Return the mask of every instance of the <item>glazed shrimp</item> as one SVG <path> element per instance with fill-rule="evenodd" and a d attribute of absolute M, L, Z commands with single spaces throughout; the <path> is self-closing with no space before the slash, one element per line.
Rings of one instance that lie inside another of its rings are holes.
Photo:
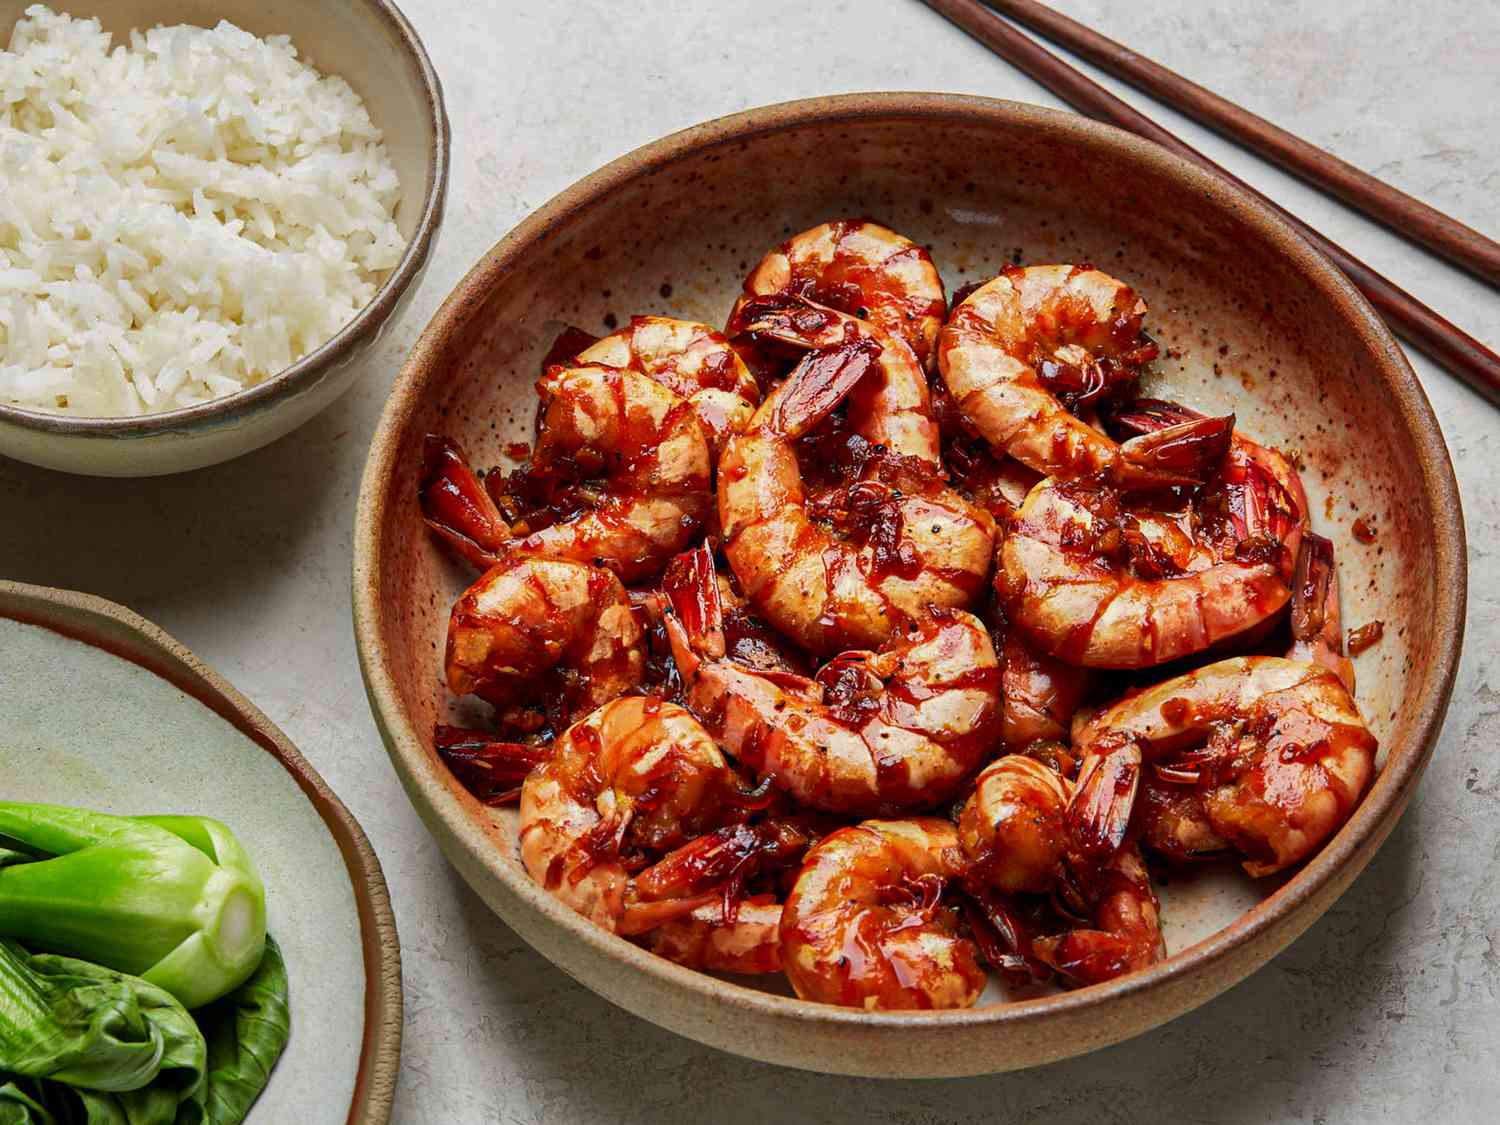
<path fill-rule="evenodd" d="M 931 607 L 963 607 L 979 593 L 989 569 L 993 538 L 993 519 L 942 484 L 934 463 L 908 454 L 895 460 L 877 455 L 839 496 L 832 527 L 814 517 L 828 511 L 828 500 L 809 495 L 795 446 L 872 372 L 883 387 L 876 362 L 885 350 L 870 337 L 857 335 L 853 342 L 810 353 L 758 410 L 748 430 L 729 439 L 719 465 L 719 512 L 726 555 L 747 597 L 769 622 L 803 648 L 825 656 L 851 647 L 879 645 Z M 880 445 L 904 449 L 927 443 L 921 415 L 888 402 L 879 407 L 860 405 Z M 871 398 L 884 398 L 879 385 Z"/>
<path fill-rule="evenodd" d="M 1272 874 L 1304 859 L 1345 822 L 1371 782 L 1378 743 L 1336 674 L 1320 666 L 1276 657 L 1238 657 L 1212 664 L 1129 696 L 1095 715 L 1081 730 L 1077 748 L 1085 759 L 1068 820 L 1076 844 L 1086 855 L 1106 855 L 1120 844 L 1130 820 L 1143 762 L 1149 762 L 1159 780 L 1180 786 L 1198 805 L 1177 811 L 1189 825 L 1200 824 L 1245 857 L 1243 866 L 1252 877 Z"/>
<path fill-rule="evenodd" d="M 625 328 L 595 342 L 578 354 L 572 366 L 597 365 L 640 372 L 691 403 L 709 441 L 711 455 L 716 456 L 729 435 L 745 428 L 760 399 L 759 387 L 747 367 L 723 335 L 706 325 L 659 316 L 635 316 Z"/>
<path fill-rule="evenodd" d="M 1299 551 L 1290 617 L 1293 640 L 1287 655 L 1289 659 L 1321 665 L 1336 674 L 1352 695 L 1354 687 L 1353 665 L 1344 654 L 1339 615 L 1337 576 L 1333 566 L 1332 544 L 1311 532 L 1304 534 Z M 1232 849 L 1230 842 L 1217 832 L 1208 817 L 1198 786 L 1184 784 L 1176 770 L 1151 768 L 1141 773 L 1132 824 L 1148 847 L 1176 861 L 1185 862 L 1218 856 Z"/>
<path fill-rule="evenodd" d="M 945 290 L 928 251 L 905 237 L 868 220 L 836 220 L 799 233 L 765 256 L 749 275 L 729 322 L 734 323 L 744 304 L 754 298 L 775 295 L 794 295 L 860 318 L 884 332 L 907 342 L 920 366 L 929 364 L 947 308 Z"/>
<path fill-rule="evenodd" d="M 759 672 L 726 659 L 712 555 L 705 546 L 684 556 L 669 568 L 663 583 L 671 608 L 666 625 L 688 705 L 739 762 L 810 808 L 858 815 L 931 806 L 953 795 L 996 743 L 999 727 L 999 668 L 989 636 L 976 619 L 961 611 L 935 611 L 908 634 L 891 639 L 879 652 L 848 652 L 832 659 L 813 680 L 781 673 Z"/>
<path fill-rule="evenodd" d="M 1077 864 L 1070 866 L 1071 888 L 1079 908 L 1089 921 L 1083 927 L 1032 940 L 1031 954 L 1078 984 L 1097 984 L 1152 965 L 1167 955 L 1160 924 L 1160 907 L 1138 847 L 1128 841 L 1098 868 Z"/>
<path fill-rule="evenodd" d="M 975 789 L 959 811 L 958 826 L 960 843 L 970 863 L 968 878 L 973 884 L 1007 893 L 1047 893 L 1058 878 L 1068 839 L 1065 816 L 1071 795 L 1071 785 L 1048 765 L 1022 754 L 1008 754 L 987 765 L 975 780 Z"/>
<path fill-rule="evenodd" d="M 993 447 L 1046 475 L 1073 477 L 1118 469 L 1122 454 L 1119 444 L 1070 411 L 1064 401 L 1087 404 L 1134 380 L 1141 366 L 1156 356 L 1157 348 L 1144 334 L 1145 305 L 1128 285 L 1087 266 L 1048 265 L 1024 268 L 1010 267 L 974 292 L 955 309 L 941 332 L 937 352 L 942 377 L 959 410 Z"/>
<path fill-rule="evenodd" d="M 781 970 L 780 928 L 783 914 L 783 906 L 768 895 L 741 901 L 732 913 L 716 902 L 698 907 L 682 917 L 666 922 L 647 933 L 644 944 L 653 953 L 687 967 L 700 970 L 744 975 L 773 973 Z"/>
<path fill-rule="evenodd" d="M 781 964 L 799 997 L 806 999 L 869 1009 L 946 1009 L 973 1006 L 988 981 L 972 941 L 958 933 L 958 913 L 941 903 L 945 887 L 963 874 L 967 864 L 953 824 L 929 817 L 890 821 L 872 820 L 831 833 L 810 850 L 783 910 L 781 926 Z"/>
<path fill-rule="evenodd" d="M 1072 719 L 1089 688 L 1090 674 L 1087 669 L 1072 665 L 1037 651 L 1015 630 L 1007 630 L 1001 645 L 1003 716 L 1001 739 L 1006 751 L 1018 752 L 1039 741 L 1058 741 L 1067 739 Z"/>
<path fill-rule="evenodd" d="M 529 875 L 568 906 L 606 930 L 625 933 L 642 932 L 720 897 L 719 890 L 700 886 L 701 866 L 694 861 L 693 840 L 748 815 L 754 799 L 701 725 L 683 708 L 654 698 L 634 696 L 608 702 L 554 740 L 551 758 L 534 768 L 523 782 L 520 805 L 520 855 Z M 627 862 L 633 853 L 658 853 L 687 845 L 688 855 L 669 856 L 634 877 Z"/>
<path fill-rule="evenodd" d="M 1039 974 L 1035 961 L 1082 983 L 1096 983 L 1151 964 L 1164 956 L 1158 904 L 1137 848 L 1129 841 L 1099 866 L 1070 850 L 1067 818 L 1074 786 L 1053 768 L 1025 755 L 1010 754 L 995 761 L 982 771 L 958 818 L 959 839 L 970 865 L 965 877 L 966 888 L 1000 933 L 1008 935 L 1001 967 L 1024 967 L 1033 978 Z M 1085 926 L 1040 939 L 1017 931 L 1017 923 L 996 894 L 1050 894 L 1088 921 Z"/>
<path fill-rule="evenodd" d="M 1031 491 L 1000 545 L 995 586 L 1010 618 L 1039 649 L 1067 662 L 1102 668 L 1143 668 L 1194 654 L 1264 624 L 1288 604 L 1296 556 L 1306 518 L 1294 472 L 1279 454 L 1231 433 L 1232 419 L 1217 420 L 1229 448 L 1221 469 L 1184 503 L 1124 493 L 1106 479 L 1047 479 Z"/>
<path fill-rule="evenodd" d="M 561 557 L 608 566 L 626 583 L 650 576 L 694 537 L 710 515 L 712 500 L 708 443 L 690 403 L 640 373 L 596 365 L 558 370 L 541 382 L 545 403 L 537 447 L 531 463 L 506 479 L 506 500 L 516 508 L 516 517 L 506 520 L 484 487 L 478 487 L 457 446 L 444 438 L 429 438 L 421 496 L 426 520 L 459 552 L 479 565 L 491 565 L 504 557 Z"/>
<path fill-rule="evenodd" d="M 538 723 L 523 721 L 520 712 L 540 710 L 536 700 L 547 699 L 554 714 L 547 716 L 557 728 L 640 685 L 645 665 L 644 639 L 623 586 L 612 571 L 563 558 L 518 558 L 497 563 L 459 597 L 450 614 L 444 667 L 449 688 L 456 695 L 473 694 L 495 706 L 510 725 L 533 729 Z"/>

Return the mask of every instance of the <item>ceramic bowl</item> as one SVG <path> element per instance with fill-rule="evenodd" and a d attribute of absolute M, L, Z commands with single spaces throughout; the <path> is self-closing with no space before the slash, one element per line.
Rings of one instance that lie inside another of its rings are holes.
<path fill-rule="evenodd" d="M 330 340 L 286 369 L 251 388 L 199 405 L 125 418 L 76 417 L 46 413 L 0 402 L 0 454 L 46 467 L 90 475 L 133 477 L 174 473 L 221 462 L 261 447 L 303 424 L 347 391 L 364 368 L 358 361 L 405 305 L 425 266 L 444 207 L 449 164 L 449 128 L 438 78 L 414 29 L 390 0 L 51 0 L 51 8 L 78 17 L 98 17 L 117 42 L 132 29 L 185 23 L 211 27 L 224 18 L 259 36 L 288 34 L 301 55 L 324 73 L 342 76 L 363 100 L 385 143 L 403 189 L 395 220 L 409 245 L 369 304 Z M 9 43 L 10 30 L 32 0 L 0 0 L 0 47 Z"/>
<path fill-rule="evenodd" d="M 375 434 L 358 504 L 353 581 L 357 638 L 370 700 L 397 771 L 439 846 L 486 902 L 537 949 L 605 997 L 676 1032 L 748 1056 L 797 1067 L 867 1075 L 942 1076 L 1022 1067 L 1090 1050 L 1160 1024 L 1228 988 L 1292 941 L 1349 885 L 1394 825 L 1422 772 L 1448 701 L 1461 641 L 1465 594 L 1464 535 L 1457 490 L 1442 437 L 1418 382 L 1389 333 L 1346 279 L 1261 205 L 1155 146 L 1080 117 L 1015 103 L 951 95 L 865 94 L 778 105 L 715 121 L 653 143 L 589 175 L 524 220 L 477 264 L 442 306 L 412 351 Z M 1386 638 L 1359 659 L 1359 702 L 1384 747 L 1379 779 L 1348 823 L 1307 865 L 1280 882 L 1253 884 L 1235 869 L 1175 881 L 1163 891 L 1170 959 L 1107 985 L 950 1013 L 873 1013 L 822 1006 L 678 968 L 584 922 L 527 878 L 517 859 L 514 813 L 484 809 L 455 782 L 430 749 L 433 724 L 453 714 L 440 669 L 448 608 L 469 577 L 425 533 L 416 500 L 423 434 L 437 430 L 458 438 L 479 465 L 501 463 L 504 443 L 530 437 L 538 363 L 565 322 L 599 333 L 637 313 L 665 312 L 721 325 L 748 269 L 770 246 L 819 220 L 869 214 L 931 247 L 950 290 L 992 276 L 1007 262 L 1091 261 L 1129 281 L 1152 306 L 1146 324 L 1164 348 L 1152 390 L 1217 414 L 1234 410 L 1247 433 L 1298 453 L 1318 526 L 1337 543 L 1350 625 L 1383 619 Z M 1375 543 L 1359 544 L 1348 528 L 1361 515 L 1377 529 Z"/>
<path fill-rule="evenodd" d="M 0 581 L 0 791 L 7 799 L 83 806 L 120 815 L 191 812 L 225 820 L 251 853 L 266 886 L 268 923 L 287 960 L 293 1036 L 249 1118 L 249 1125 L 297 1120 L 305 1125 L 381 1125 L 389 1119 L 401 1054 L 402 1000 L 399 944 L 382 870 L 360 825 L 292 744 L 252 703 L 163 631 L 123 607 L 90 595 Z"/>

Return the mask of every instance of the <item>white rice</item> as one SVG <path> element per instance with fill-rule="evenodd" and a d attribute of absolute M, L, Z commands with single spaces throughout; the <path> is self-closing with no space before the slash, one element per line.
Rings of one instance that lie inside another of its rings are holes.
<path fill-rule="evenodd" d="M 262 40 L 224 21 L 212 30 L 183 26 L 131 33 L 128 46 L 114 47 L 97 20 L 73 19 L 34 4 L 14 29 L 9 51 L 0 53 L 0 401 L 78 415 L 128 415 L 168 410 L 221 396 L 258 383 L 325 342 L 366 305 L 405 247 L 393 218 L 400 186 L 378 133 L 351 87 L 302 63 L 286 36 Z"/>

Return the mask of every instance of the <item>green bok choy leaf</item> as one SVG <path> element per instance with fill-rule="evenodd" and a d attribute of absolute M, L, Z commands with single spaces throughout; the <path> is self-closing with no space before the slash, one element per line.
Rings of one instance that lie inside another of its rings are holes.
<path fill-rule="evenodd" d="M 145 1001 L 143 1010 L 159 1035 L 146 1034 L 148 1040 L 159 1041 L 159 1057 L 147 1084 L 120 1092 L 83 1088 L 63 1066 L 68 1056 L 68 1036 L 56 1041 L 64 1045 L 51 1067 L 30 1065 L 7 1049 L 0 1030 L 0 1125 L 240 1125 L 267 1084 L 290 1035 L 287 972 L 277 945 L 268 935 L 263 960 L 249 979 L 233 992 L 190 1016 L 170 995 L 138 979 L 65 958 L 27 954 L 11 943 L 0 943 L 0 956 L 6 949 L 31 973 L 22 980 L 41 977 L 44 996 L 55 996 L 71 980 L 91 981 L 115 1007 L 129 1009 L 131 996 Z M 96 1069 L 102 1069 L 111 1043 L 101 1038 L 92 1053 Z M 40 1020 L 32 1026 L 31 1045 L 47 1036 L 48 1031 Z M 5 962 L 0 959 L 0 993 L 4 992 Z M 23 1040 L 23 1047 L 34 1058 L 41 1055 Z M 0 1009 L 0 1025 L 7 1010 Z"/>
<path fill-rule="evenodd" d="M 11 937 L 31 947 L 86 960 L 139 977 L 169 992 L 190 1009 L 222 997 L 246 981 L 260 963 L 265 945 L 264 889 L 249 855 L 225 825 L 211 818 L 172 816 L 126 818 L 58 806 L 0 801 L 0 846 L 11 859 L 0 863 L 0 937 Z M 27 852 L 43 856 L 25 862 Z"/>

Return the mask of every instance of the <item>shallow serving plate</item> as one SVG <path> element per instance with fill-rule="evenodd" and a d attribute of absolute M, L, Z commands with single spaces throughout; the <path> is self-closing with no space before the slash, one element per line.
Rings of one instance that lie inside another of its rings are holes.
<path fill-rule="evenodd" d="M 128 418 L 86 418 L 36 411 L 0 401 L 0 454 L 50 468 L 91 475 L 133 477 L 175 473 L 221 462 L 263 446 L 308 421 L 350 388 L 364 367 L 357 362 L 404 307 L 423 272 L 444 210 L 449 164 L 449 128 L 439 80 L 414 29 L 391 0 L 47 0 L 50 8 L 81 18 L 99 18 L 118 46 L 132 29 L 184 23 L 210 27 L 225 19 L 259 36 L 288 35 L 301 56 L 324 73 L 342 76 L 363 100 L 385 143 L 403 190 L 395 218 L 409 245 L 369 303 L 328 342 L 253 388 L 189 407 Z M 0 49 L 9 44 L 13 25 L 35 0 L 0 0 Z"/>
<path fill-rule="evenodd" d="M 576 183 L 512 230 L 459 284 L 413 349 L 375 436 L 359 499 L 354 570 L 355 626 L 368 692 L 392 758 L 415 806 L 450 859 L 496 913 L 566 971 L 622 1006 L 683 1034 L 744 1055 L 804 1068 L 872 1075 L 941 1076 L 1012 1069 L 1083 1052 L 1140 1032 L 1198 1005 L 1247 975 L 1310 926 L 1363 868 L 1400 815 L 1424 767 L 1447 704 L 1459 653 L 1466 587 L 1463 524 L 1449 459 L 1427 400 L 1393 339 L 1346 280 L 1263 207 L 1152 145 L 1076 116 L 1008 102 L 949 95 L 865 94 L 772 106 L 708 123 L 642 148 Z M 498 463 L 504 442 L 530 437 L 538 362 L 565 321 L 599 332 L 634 313 L 665 312 L 721 324 L 749 266 L 784 236 L 827 218 L 869 214 L 931 247 L 950 289 L 992 276 L 1008 260 L 1093 262 L 1131 282 L 1151 305 L 1148 328 L 1164 346 L 1156 391 L 1217 413 L 1234 410 L 1246 432 L 1300 453 L 1317 523 L 1338 544 L 1349 623 L 1385 620 L 1387 637 L 1359 660 L 1360 704 L 1384 745 L 1383 771 L 1357 813 L 1322 852 L 1291 878 L 1255 885 L 1232 869 L 1174 881 L 1164 892 L 1170 960 L 1103 986 L 955 1012 L 875 1013 L 821 1006 L 675 967 L 583 922 L 529 880 L 517 861 L 513 813 L 486 811 L 455 783 L 430 750 L 432 725 L 451 713 L 439 666 L 448 608 L 468 577 L 425 534 L 415 498 L 423 434 L 436 429 L 458 438 L 480 465 Z M 1347 526 L 1361 514 L 1379 530 L 1375 544 L 1358 545 Z"/>
<path fill-rule="evenodd" d="M 255 706 L 167 634 L 125 608 L 94 596 L 0 581 L 0 792 L 6 799 L 80 805 L 118 814 L 195 813 L 222 818 L 248 847 L 266 884 L 269 924 L 287 959 L 293 1023 L 291 1041 L 248 1121 L 383 1125 L 390 1115 L 400 1058 L 402 1004 L 399 944 L 381 867 L 358 823 L 291 743 Z"/>

